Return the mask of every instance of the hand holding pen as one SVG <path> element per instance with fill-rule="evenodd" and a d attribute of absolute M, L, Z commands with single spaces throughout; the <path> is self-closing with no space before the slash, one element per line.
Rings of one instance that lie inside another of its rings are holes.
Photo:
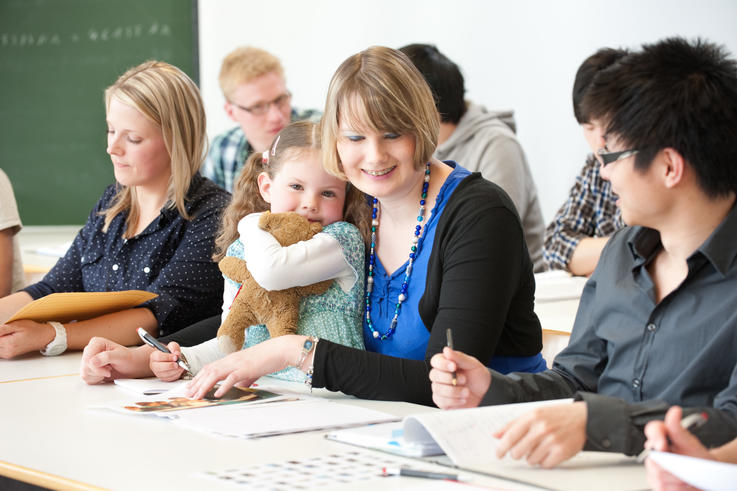
<path fill-rule="evenodd" d="M 192 375 L 186 360 L 179 350 L 179 345 L 173 342 L 169 345 L 173 350 L 165 346 L 141 328 L 138 328 L 138 334 L 145 343 L 162 353 L 169 355 L 174 351 L 177 356 L 175 361 L 179 368 L 172 371 L 170 368 L 172 360 L 168 357 L 162 360 L 158 359 L 157 352 L 152 353 L 150 361 L 150 367 L 159 380 L 170 381 L 179 379 L 183 373 L 187 375 Z"/>
<path fill-rule="evenodd" d="M 708 452 L 691 432 L 696 430 L 705 424 L 708 420 L 708 415 L 704 413 L 693 413 L 681 419 L 682 411 L 680 407 L 674 406 L 668 410 L 664 421 L 650 421 L 645 428 L 645 433 L 648 438 L 645 444 L 645 448 L 638 457 L 638 462 L 643 462 L 651 449 L 655 450 L 686 454 L 708 458 Z M 704 455 L 693 455 L 694 452 L 700 453 Z"/>

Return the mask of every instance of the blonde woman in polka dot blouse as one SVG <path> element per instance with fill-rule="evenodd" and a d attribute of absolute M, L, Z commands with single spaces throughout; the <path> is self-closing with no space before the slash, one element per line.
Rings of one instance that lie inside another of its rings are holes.
<path fill-rule="evenodd" d="M 176 67 L 162 62 L 150 61 L 128 70 L 105 93 L 108 132 L 107 151 L 112 161 L 116 183 L 107 188 L 67 253 L 40 282 L 0 300 L 0 358 L 10 358 L 36 350 L 51 356 L 67 349 L 82 349 L 93 336 L 102 336 L 125 345 L 139 344 L 136 328 L 140 326 L 156 336 L 167 334 L 219 312 L 223 283 L 217 266 L 211 259 L 220 216 L 229 199 L 229 194 L 198 174 L 206 148 L 205 116 L 198 89 L 189 77 Z M 42 323 L 26 320 L 3 323 L 16 311 L 33 300 L 55 292 L 84 291 L 115 291 L 139 288 L 157 293 L 158 297 L 138 307 L 74 323 Z"/>

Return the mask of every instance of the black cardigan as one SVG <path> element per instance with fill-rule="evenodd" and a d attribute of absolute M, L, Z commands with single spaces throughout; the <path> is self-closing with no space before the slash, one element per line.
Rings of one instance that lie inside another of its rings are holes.
<path fill-rule="evenodd" d="M 421 319 L 431 330 L 425 360 L 410 360 L 350 348 L 323 340 L 316 347 L 313 386 L 322 387 L 368 399 L 395 400 L 432 405 L 432 393 L 428 375 L 430 368 L 429 359 L 446 345 L 446 327 L 452 327 L 455 348 L 488 363 L 494 355 L 511 356 L 533 356 L 542 349 L 542 336 L 540 324 L 534 310 L 534 293 L 535 287 L 532 264 L 524 240 L 520 220 L 510 199 L 500 187 L 474 173 L 461 182 L 451 196 L 439 220 L 428 266 L 425 291 L 419 303 Z"/>

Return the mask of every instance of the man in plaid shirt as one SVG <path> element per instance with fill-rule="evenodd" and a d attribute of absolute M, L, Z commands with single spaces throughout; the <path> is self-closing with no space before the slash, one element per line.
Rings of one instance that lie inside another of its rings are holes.
<path fill-rule="evenodd" d="M 202 170 L 203 174 L 228 191 L 233 192 L 233 185 L 248 157 L 254 151 L 263 151 L 268 148 L 276 134 L 291 121 L 306 119 L 317 121 L 321 115 L 318 111 L 310 110 L 300 112 L 291 108 L 291 93 L 287 90 L 283 69 L 279 60 L 271 54 L 261 49 L 253 47 L 240 47 L 228 54 L 223 61 L 219 77 L 220 86 L 226 101 L 224 107 L 227 115 L 239 125 L 217 136 L 213 140 Z"/>
<path fill-rule="evenodd" d="M 611 234 L 615 231 L 624 226 L 609 182 L 601 178 L 599 161 L 595 155 L 596 151 L 605 146 L 602 126 L 582 111 L 580 104 L 597 73 L 605 69 L 627 54 L 625 50 L 603 48 L 585 60 L 577 71 L 573 89 L 573 104 L 575 117 L 583 129 L 584 135 L 593 153 L 588 156 L 586 162 L 569 193 L 569 196 L 545 231 L 543 258 L 546 269 L 564 269 L 576 275 L 589 276 L 595 268 L 602 250 Z"/>

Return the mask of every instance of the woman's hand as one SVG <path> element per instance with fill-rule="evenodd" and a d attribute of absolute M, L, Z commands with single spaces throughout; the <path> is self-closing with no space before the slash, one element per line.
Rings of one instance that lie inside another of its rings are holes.
<path fill-rule="evenodd" d="M 489 388 L 491 381 L 491 375 L 488 369 L 479 361 L 473 357 L 446 347 L 443 352 L 435 355 L 431 358 L 432 369 L 429 376 L 432 383 L 433 399 L 437 406 L 443 409 L 453 409 L 473 407 L 477 407 Z M 456 383 L 453 383 L 453 373 L 455 371 Z"/>
<path fill-rule="evenodd" d="M 236 384 L 243 386 L 249 386 L 260 377 L 286 368 L 291 363 L 295 363 L 299 357 L 300 350 L 307 338 L 299 335 L 285 335 L 265 341 L 249 348 L 231 354 L 222 359 L 207 365 L 200 371 L 188 385 L 185 395 L 191 398 L 200 399 L 218 382 L 222 380 L 219 389 L 214 393 L 215 397 L 220 397 Z"/>
<path fill-rule="evenodd" d="M 134 348 L 128 348 L 107 339 L 99 337 L 93 337 L 84 349 L 80 369 L 82 379 L 89 385 L 110 382 L 118 378 L 135 378 L 146 377 L 151 375 L 148 365 L 149 355 L 153 348 L 146 345 Z"/>
<path fill-rule="evenodd" d="M 9 359 L 30 352 L 43 350 L 55 337 L 55 330 L 49 323 L 40 323 L 30 320 L 18 320 L 0 326 L 0 358 Z"/>
<path fill-rule="evenodd" d="M 170 342 L 167 346 L 171 353 L 165 353 L 158 350 L 153 350 L 150 355 L 149 362 L 149 366 L 154 375 L 161 380 L 168 382 L 177 380 L 181 377 L 185 370 L 178 365 L 177 360 L 181 355 L 181 349 L 179 344 L 175 342 Z"/>

